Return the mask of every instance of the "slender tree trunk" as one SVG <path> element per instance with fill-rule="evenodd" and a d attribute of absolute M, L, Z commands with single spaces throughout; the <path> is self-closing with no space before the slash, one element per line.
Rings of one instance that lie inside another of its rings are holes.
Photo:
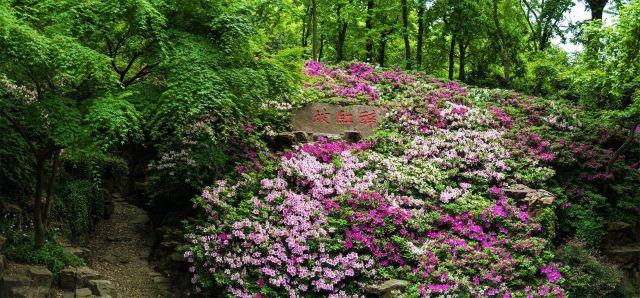
<path fill-rule="evenodd" d="M 503 31 L 500 24 L 498 14 L 498 0 L 493 0 L 493 18 L 496 29 L 501 42 L 503 51 L 502 52 L 502 60 L 504 75 L 504 80 L 506 85 L 510 85 L 510 75 L 509 46 L 507 41 L 506 36 Z"/>
<path fill-rule="evenodd" d="M 341 20 L 341 9 L 342 5 L 339 5 L 337 9 L 338 31 L 338 36 L 336 48 L 336 62 L 341 62 L 344 58 L 344 52 L 343 54 L 345 40 L 346 36 L 348 22 Z"/>
<path fill-rule="evenodd" d="M 324 39 L 324 35 L 321 35 L 320 38 L 320 42 L 318 58 L 319 61 L 322 60 L 323 55 Z"/>
<path fill-rule="evenodd" d="M 53 196 L 55 189 L 56 181 L 59 165 L 59 161 L 61 150 L 59 149 L 53 153 L 51 168 L 47 189 L 44 214 L 42 215 L 43 219 L 43 225 L 45 230 L 48 230 L 50 226 L 50 219 L 51 211 L 53 203 Z"/>
<path fill-rule="evenodd" d="M 402 15 L 403 31 L 402 33 L 404 42 L 405 52 L 406 69 L 411 69 L 412 67 L 410 48 L 408 28 L 408 13 L 407 0 L 403 0 L 401 1 L 402 7 Z"/>
<path fill-rule="evenodd" d="M 460 38 L 458 42 L 459 52 L 459 72 L 458 77 L 460 81 L 464 81 L 466 80 L 465 73 L 466 53 L 466 46 L 462 38 Z"/>
<path fill-rule="evenodd" d="M 307 6 L 305 13 L 305 15 L 303 19 L 302 26 L 301 46 L 304 47 L 308 46 L 307 45 L 307 41 L 309 34 L 308 23 L 310 8 L 310 6 Z"/>
<path fill-rule="evenodd" d="M 640 121 L 639 121 L 632 125 L 629 135 L 625 141 L 613 154 L 611 158 L 607 164 L 607 172 L 619 158 L 620 156 L 625 150 L 634 140 L 636 136 L 636 132 L 640 127 Z"/>
<path fill-rule="evenodd" d="M 317 0 L 312 0 L 312 31 L 312 52 L 313 60 L 318 60 L 318 52 L 317 21 Z"/>
<path fill-rule="evenodd" d="M 455 34 L 452 34 L 451 39 L 449 53 L 449 71 L 448 76 L 449 80 L 453 80 L 454 75 L 455 51 L 456 38 Z"/>
<path fill-rule="evenodd" d="M 372 63 L 373 59 L 373 41 L 372 37 L 373 31 L 373 25 L 372 20 L 373 16 L 374 0 L 367 0 L 367 10 L 366 23 L 365 25 L 367 37 L 366 38 L 366 62 Z"/>
<path fill-rule="evenodd" d="M 418 69 L 421 68 L 422 64 L 422 51 L 423 45 L 424 23 L 424 2 L 423 4 L 421 0 L 420 2 L 420 6 L 419 6 L 417 11 L 418 17 L 418 34 L 417 38 L 416 59 L 416 64 Z"/>
<path fill-rule="evenodd" d="M 386 37 L 383 33 L 383 35 L 380 41 L 379 55 L 378 59 L 378 63 L 380 67 L 384 67 L 386 46 Z"/>
<path fill-rule="evenodd" d="M 44 191 L 45 167 L 46 158 L 43 155 L 36 158 L 36 166 L 35 170 L 36 178 L 36 182 L 34 200 L 34 208 L 33 212 L 34 228 L 35 243 L 36 247 L 43 247 L 45 240 L 45 230 L 42 219 L 42 196 Z"/>

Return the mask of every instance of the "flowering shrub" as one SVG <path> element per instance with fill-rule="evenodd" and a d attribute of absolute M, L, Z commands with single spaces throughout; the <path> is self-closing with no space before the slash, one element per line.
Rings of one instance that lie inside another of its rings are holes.
<path fill-rule="evenodd" d="M 372 139 L 353 144 L 323 140 L 298 147 L 279 155 L 262 154 L 259 163 L 204 189 L 202 195 L 194 200 L 196 207 L 204 211 L 202 220 L 190 224 L 184 256 L 191 265 L 192 281 L 197 290 L 207 291 L 214 284 L 224 286 L 230 295 L 239 297 L 310 296 L 362 296 L 366 285 L 392 278 L 407 279 L 411 284 L 406 290 L 408 296 L 438 296 L 443 295 L 519 297 L 564 296 L 569 287 L 564 276 L 572 269 L 554 256 L 548 223 L 521 202 L 504 194 L 503 187 L 517 183 L 538 186 L 557 186 L 556 169 L 570 157 L 560 149 L 578 147 L 547 138 L 544 130 L 551 128 L 568 133 L 576 130 L 569 114 L 554 114 L 529 97 L 470 89 L 452 82 L 446 83 L 414 73 L 377 69 L 367 64 L 353 63 L 330 67 L 310 61 L 303 72 L 309 79 L 304 91 L 314 100 L 381 105 L 388 110 L 387 116 Z M 602 164 L 593 163 L 594 173 L 601 173 Z M 591 174 L 585 180 L 607 178 Z M 562 208 L 569 204 L 561 197 Z"/>

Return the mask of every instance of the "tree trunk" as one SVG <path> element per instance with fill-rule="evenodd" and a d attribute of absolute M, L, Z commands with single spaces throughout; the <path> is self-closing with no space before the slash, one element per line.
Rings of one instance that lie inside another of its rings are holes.
<path fill-rule="evenodd" d="M 61 150 L 57 149 L 53 154 L 51 168 L 47 189 L 44 214 L 42 215 L 43 219 L 43 225 L 45 230 L 48 230 L 50 226 L 50 217 L 53 201 L 53 195 L 55 188 L 56 181 L 59 165 L 59 161 Z"/>
<path fill-rule="evenodd" d="M 308 25 L 308 21 L 309 17 L 310 6 L 307 6 L 305 13 L 305 15 L 303 19 L 302 26 L 301 46 L 304 47 L 308 46 L 307 45 L 307 41 L 309 33 Z"/>
<path fill-rule="evenodd" d="M 318 46 L 317 41 L 318 43 L 317 36 L 317 0 L 312 0 L 312 31 L 312 52 L 313 60 L 318 60 Z"/>
<path fill-rule="evenodd" d="M 587 3 L 588 6 L 591 11 L 591 20 L 602 20 L 603 16 L 604 9 L 606 6 L 608 2 L 608 0 L 588 0 Z"/>
<path fill-rule="evenodd" d="M 380 67 L 384 67 L 385 58 L 386 44 L 386 37 L 383 33 L 380 43 L 379 53 L 378 62 L 378 63 Z"/>
<path fill-rule="evenodd" d="M 503 48 L 502 55 L 502 60 L 504 75 L 504 80 L 506 85 L 510 85 L 510 71 L 509 50 L 509 46 L 507 42 L 506 36 L 503 31 L 500 24 L 498 14 L 498 0 L 493 0 L 493 18 L 496 29 Z"/>
<path fill-rule="evenodd" d="M 45 229 L 43 225 L 42 216 L 42 196 L 44 191 L 45 167 L 46 158 L 43 156 L 37 156 L 36 161 L 36 167 L 35 171 L 36 177 L 36 182 L 34 198 L 34 208 L 33 212 L 34 228 L 35 243 L 36 247 L 43 247 L 45 240 Z"/>
<path fill-rule="evenodd" d="M 449 53 L 449 71 L 448 76 L 449 80 L 453 80 L 454 72 L 454 68 L 455 48 L 456 38 L 455 34 L 452 34 L 451 39 Z"/>
<path fill-rule="evenodd" d="M 373 16 L 374 0 L 367 0 L 367 8 L 366 25 L 365 23 L 367 37 L 366 38 L 366 62 L 372 63 L 373 59 L 373 42 L 371 34 L 372 36 L 373 27 L 372 20 Z"/>
<path fill-rule="evenodd" d="M 320 38 L 320 44 L 319 49 L 318 60 L 321 61 L 323 56 L 324 39 L 324 35 L 321 35 Z"/>
<path fill-rule="evenodd" d="M 341 18 L 341 9 L 342 5 L 339 5 L 337 9 L 338 31 L 338 36 L 336 48 L 336 62 L 341 62 L 344 58 L 344 54 L 343 52 L 346 35 L 348 23 L 346 21 L 342 21 Z"/>
<path fill-rule="evenodd" d="M 466 80 L 465 76 L 466 50 L 466 46 L 462 38 L 460 38 L 458 43 L 459 51 L 459 71 L 458 78 L 461 82 Z"/>
<path fill-rule="evenodd" d="M 403 32 L 402 32 L 404 43 L 405 51 L 406 69 L 411 69 L 412 67 L 410 48 L 408 29 L 408 13 L 407 0 L 403 0 L 401 1 L 402 7 L 402 14 Z"/>
<path fill-rule="evenodd" d="M 611 158 L 607 164 L 607 171 L 609 171 L 610 167 L 618 160 L 620 156 L 624 151 L 634 140 L 636 135 L 636 131 L 640 128 L 640 121 L 639 121 L 632 125 L 629 135 L 625 141 L 613 154 Z"/>
<path fill-rule="evenodd" d="M 416 60 L 416 64 L 418 69 L 421 68 L 422 62 L 422 51 L 423 45 L 424 23 L 424 7 L 423 3 L 420 3 L 420 7 L 419 5 L 417 12 L 418 16 L 418 34 L 417 39 Z"/>

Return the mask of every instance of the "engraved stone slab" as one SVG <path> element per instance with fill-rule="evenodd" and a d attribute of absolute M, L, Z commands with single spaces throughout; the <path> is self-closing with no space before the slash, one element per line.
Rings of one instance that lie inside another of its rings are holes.
<path fill-rule="evenodd" d="M 317 134 L 342 134 L 346 131 L 357 131 L 361 133 L 363 137 L 369 136 L 382 119 L 384 115 L 384 108 L 362 105 L 354 105 L 342 106 L 326 103 L 312 103 L 294 111 L 293 116 L 292 123 L 294 131 L 302 131 Z"/>

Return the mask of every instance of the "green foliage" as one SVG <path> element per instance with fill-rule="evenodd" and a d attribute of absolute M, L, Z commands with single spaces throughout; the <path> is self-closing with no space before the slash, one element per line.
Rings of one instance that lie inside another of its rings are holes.
<path fill-rule="evenodd" d="M 130 143 L 141 142 L 143 137 L 142 132 L 140 114 L 132 104 L 128 102 L 125 98 L 109 96 L 105 98 L 97 99 L 90 108 L 88 113 L 85 118 L 90 133 L 97 141 L 102 148 L 107 149 L 117 146 L 121 146 Z"/>
<path fill-rule="evenodd" d="M 557 250 L 557 257 L 565 263 L 571 265 L 564 274 L 567 281 L 568 289 L 571 296 L 578 297 L 620 297 L 627 296 L 621 282 L 623 273 L 613 265 L 608 263 L 585 248 L 584 244 L 576 241 L 571 241 Z"/>
<path fill-rule="evenodd" d="M 568 58 L 566 53 L 558 48 L 550 47 L 544 51 L 530 54 L 527 60 L 526 71 L 523 77 L 517 78 L 513 85 L 518 89 L 522 90 L 530 94 L 538 94 L 548 96 L 552 96 L 565 97 L 570 87 L 570 78 L 567 73 L 570 68 Z"/>
<path fill-rule="evenodd" d="M 70 230 L 73 236 L 78 236 L 86 233 L 92 228 L 92 217 L 94 214 L 101 215 L 102 206 L 102 195 L 93 182 L 89 180 L 73 180 L 67 182 L 60 193 L 57 213 L 61 214 L 61 219 L 67 222 Z"/>
<path fill-rule="evenodd" d="M 40 264 L 45 266 L 56 275 L 63 269 L 68 266 L 81 266 L 85 264 L 84 260 L 76 256 L 64 252 L 63 247 L 57 243 L 51 241 L 47 242 L 40 248 L 36 247 L 34 243 L 33 237 L 13 232 L 9 232 L 5 252 L 6 257 L 10 260 L 16 262 L 20 262 L 32 264 Z"/>

